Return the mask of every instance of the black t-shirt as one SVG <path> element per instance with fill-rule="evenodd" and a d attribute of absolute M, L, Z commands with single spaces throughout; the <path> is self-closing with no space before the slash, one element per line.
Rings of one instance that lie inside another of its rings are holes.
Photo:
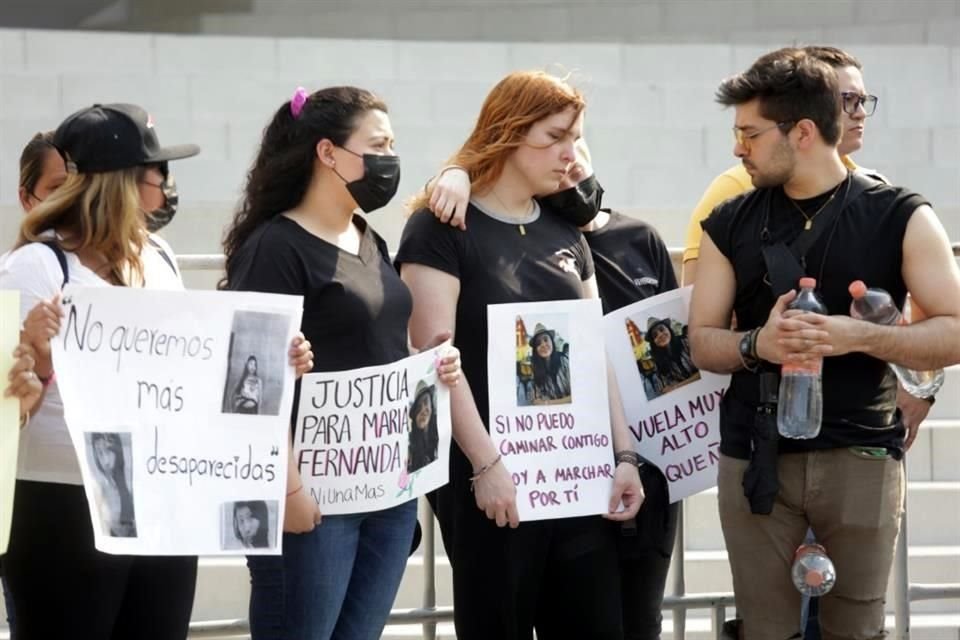
<path fill-rule="evenodd" d="M 578 229 L 544 210 L 535 221 L 519 225 L 499 221 L 470 204 L 467 215 L 470 222 L 467 230 L 463 231 L 438 221 L 430 210 L 419 210 L 410 217 L 405 225 L 396 259 L 398 265 L 410 263 L 432 267 L 458 278 L 460 290 L 456 313 L 455 345 L 460 350 L 462 365 L 484 424 L 488 424 L 487 356 L 488 330 L 487 306 L 491 304 L 575 299 L 583 297 L 582 281 L 590 278 L 595 270 L 589 247 Z"/>
<path fill-rule="evenodd" d="M 289 218 L 278 215 L 255 230 L 236 254 L 228 274 L 229 289 L 299 295 L 304 295 L 302 331 L 311 344 L 314 355 L 314 371 L 339 371 L 391 363 L 409 356 L 407 333 L 412 306 L 411 295 L 390 262 L 386 244 L 359 215 L 352 220 L 362 235 L 358 255 L 349 253 L 314 235 Z"/>
<path fill-rule="evenodd" d="M 901 309 L 908 293 L 901 274 L 903 237 L 910 218 L 917 207 L 927 202 L 921 196 L 898 187 L 880 184 L 866 189 L 855 201 L 849 202 L 806 254 L 806 274 L 818 280 L 818 293 L 831 314 L 848 315 L 851 302 L 848 287 L 853 280 L 863 280 L 868 286 L 887 290 Z M 896 407 L 896 377 L 884 361 L 860 353 L 825 358 L 823 369 L 823 426 L 818 438 L 810 440 L 779 439 L 781 453 L 859 445 L 886 446 L 899 455 L 904 433 Z M 702 224 L 703 229 L 734 268 L 736 283 L 734 309 L 740 331 L 764 325 L 776 298 L 765 280 L 766 269 L 762 254 L 761 234 L 765 221 L 771 242 L 784 241 L 789 245 L 803 230 L 804 218 L 789 200 L 781 187 L 756 190 L 721 203 Z M 749 458 L 749 426 L 753 421 L 757 396 L 757 375 L 741 370 L 734 374 L 721 411 L 721 452 L 737 458 Z M 794 202 L 809 215 L 817 211 L 834 189 L 814 198 Z"/>
<path fill-rule="evenodd" d="M 642 221 L 614 211 L 608 211 L 610 217 L 606 225 L 598 230 L 583 232 L 590 248 L 596 269 L 597 281 L 605 314 L 658 294 L 676 289 L 678 285 L 667 247 L 653 227 Z"/>

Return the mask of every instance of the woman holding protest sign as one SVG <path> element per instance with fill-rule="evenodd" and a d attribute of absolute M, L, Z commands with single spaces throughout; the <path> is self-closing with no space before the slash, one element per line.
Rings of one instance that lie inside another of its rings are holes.
<path fill-rule="evenodd" d="M 576 143 L 576 158 L 556 191 L 537 198 L 554 213 L 567 222 L 580 228 L 590 248 L 597 271 L 597 282 L 605 312 L 608 313 L 652 296 L 676 289 L 678 285 L 667 247 L 655 229 L 643 221 L 601 207 L 604 190 L 597 181 L 587 143 L 582 139 Z M 662 628 L 662 602 L 676 534 L 680 502 L 670 504 L 666 478 L 654 464 L 646 463 L 639 468 L 646 498 L 634 521 L 615 524 L 620 528 L 618 540 L 625 640 L 659 640 Z M 470 201 L 471 184 L 469 176 L 460 167 L 448 166 L 433 180 L 430 207 L 438 219 L 460 229 L 466 229 L 465 215 Z M 649 397 L 654 397 L 652 382 L 647 382 L 645 377 Z"/>
<path fill-rule="evenodd" d="M 553 215 L 533 196 L 555 191 L 575 158 L 574 145 L 580 134 L 585 104 L 582 96 L 565 82 L 540 72 L 517 72 L 505 77 L 487 96 L 473 131 L 452 162 L 467 171 L 476 196 L 469 205 L 472 223 L 466 233 L 445 225 L 425 209 L 429 196 L 415 199 L 396 260 L 415 297 L 411 331 L 414 341 L 424 340 L 441 326 L 456 326 L 455 344 L 463 350 L 467 381 L 452 393 L 454 436 L 458 445 L 452 452 L 450 484 L 437 491 L 436 510 L 454 573 L 455 620 L 458 638 L 531 638 L 534 627 L 542 640 L 571 637 L 621 638 L 620 591 L 616 576 L 616 542 L 612 529 L 598 517 L 547 520 L 518 524 L 515 486 L 488 433 L 487 348 L 487 304 L 495 303 L 561 300 L 597 296 L 592 257 L 580 232 Z M 616 386 L 610 385 L 611 411 L 617 463 L 609 519 L 628 520 L 636 514 L 643 496 Z M 615 512 L 622 498 L 625 510 Z"/>
<path fill-rule="evenodd" d="M 57 128 L 52 141 L 66 162 L 67 174 L 62 185 L 33 207 L 23 221 L 16 246 L 0 268 L 0 288 L 19 288 L 25 337 L 37 353 L 37 372 L 46 388 L 43 401 L 27 428 L 21 432 L 16 495 L 10 543 L 4 564 L 16 611 L 18 640 L 76 637 L 78 633 L 92 640 L 129 638 L 165 640 L 186 638 L 196 579 L 196 557 L 113 556 L 95 550 L 93 526 L 76 453 L 67 430 L 58 385 L 52 368 L 50 339 L 58 333 L 63 312 L 59 302 L 61 287 L 68 282 L 94 287 L 120 286 L 183 289 L 168 246 L 147 234 L 145 211 L 154 211 L 164 203 L 162 164 L 198 153 L 195 145 L 161 148 L 150 114 L 135 105 L 115 104 L 90 107 L 71 115 Z M 309 345 L 300 339 L 290 355 L 300 371 L 310 366 Z"/>
<path fill-rule="evenodd" d="M 372 212 L 385 206 L 394 197 L 399 181 L 400 162 L 393 150 L 394 138 L 385 103 L 368 91 L 353 87 L 330 87 L 310 94 L 301 87 L 280 107 L 265 130 L 242 200 L 224 243 L 228 289 L 304 295 L 303 331 L 317 350 L 315 371 L 333 372 L 392 363 L 411 355 L 407 333 L 412 296 L 391 265 L 385 242 L 355 210 Z M 296 464 L 290 464 L 282 556 L 249 556 L 252 585 L 250 614 L 252 638 L 288 638 L 372 640 L 380 637 L 400 583 L 416 525 L 416 499 L 381 511 L 321 517 L 316 501 L 305 489 Z M 459 356 L 454 348 L 439 364 L 440 379 L 451 386 L 459 379 Z M 428 345 L 440 345 L 450 334 L 440 328 Z"/>

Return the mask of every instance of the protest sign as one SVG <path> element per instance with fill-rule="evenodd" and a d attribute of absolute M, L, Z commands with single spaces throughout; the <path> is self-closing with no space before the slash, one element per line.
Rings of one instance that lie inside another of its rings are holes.
<path fill-rule="evenodd" d="M 2 390 L 6 388 L 7 382 L 3 382 L 0 386 L 0 555 L 5 552 L 8 544 L 11 524 L 17 463 L 19 428 L 19 402 L 17 398 L 3 397 Z M 14 363 L 13 352 L 19 343 L 20 327 L 20 306 L 19 291 L 0 291 L 0 380 L 8 381 L 7 375 Z"/>
<path fill-rule="evenodd" d="M 667 479 L 671 503 L 716 485 L 720 438 L 719 425 L 719 405 L 730 377 L 699 371 L 693 363 L 690 353 L 687 327 L 691 287 L 656 295 L 613 312 L 604 317 L 604 330 L 609 357 L 616 375 L 630 432 L 637 452 L 662 470 Z"/>
<path fill-rule="evenodd" d="M 167 291 L 112 287 L 68 287 L 64 288 L 62 329 L 52 342 L 55 367 L 66 420 L 77 454 L 90 508 L 97 548 L 108 553 L 140 555 L 251 554 L 280 552 L 294 371 L 288 360 L 289 345 L 300 324 L 301 297 L 239 292 Z"/>
<path fill-rule="evenodd" d="M 400 504 L 446 484 L 448 479 L 451 426 L 449 389 L 438 380 L 436 366 L 449 343 L 390 364 L 341 372 L 314 373 L 303 376 L 294 440 L 294 457 L 306 489 L 314 498 L 323 514 L 345 514 L 381 510 Z"/>
<path fill-rule="evenodd" d="M 603 338 L 601 330 L 601 305 L 599 300 L 575 300 L 534 303 L 488 305 L 488 358 L 490 434 L 517 488 L 517 504 L 521 521 L 600 514 L 608 512 L 614 467 Z"/>

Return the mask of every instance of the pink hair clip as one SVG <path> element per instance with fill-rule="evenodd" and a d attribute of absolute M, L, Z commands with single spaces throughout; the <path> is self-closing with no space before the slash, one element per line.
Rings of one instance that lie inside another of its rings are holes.
<path fill-rule="evenodd" d="M 308 94 L 305 88 L 301 87 L 298 87 L 290 101 L 290 109 L 292 114 L 295 119 L 299 118 L 306 103 L 308 98 Z"/>

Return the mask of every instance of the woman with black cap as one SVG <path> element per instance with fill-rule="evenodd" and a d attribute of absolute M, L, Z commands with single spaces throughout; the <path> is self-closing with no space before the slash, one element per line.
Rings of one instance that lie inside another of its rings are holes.
<path fill-rule="evenodd" d="M 68 432 L 50 355 L 50 338 L 58 333 L 62 312 L 58 295 L 66 282 L 87 286 L 124 286 L 180 290 L 183 286 L 168 246 L 147 234 L 145 213 L 162 208 L 166 200 L 164 163 L 198 154 L 197 145 L 161 148 L 150 114 L 134 104 L 95 105 L 71 115 L 57 128 L 52 141 L 66 162 L 67 180 L 25 216 L 16 245 L 0 268 L 0 288 L 19 288 L 25 337 L 37 352 L 36 370 L 47 389 L 41 405 L 20 438 L 16 495 L 9 548 L 3 562 L 17 615 L 17 640 L 81 637 L 93 640 L 130 638 L 168 640 L 187 636 L 196 578 L 196 557 L 113 556 L 95 550 L 92 525 L 77 457 Z M 298 370 L 309 364 L 309 345 L 297 345 Z"/>

